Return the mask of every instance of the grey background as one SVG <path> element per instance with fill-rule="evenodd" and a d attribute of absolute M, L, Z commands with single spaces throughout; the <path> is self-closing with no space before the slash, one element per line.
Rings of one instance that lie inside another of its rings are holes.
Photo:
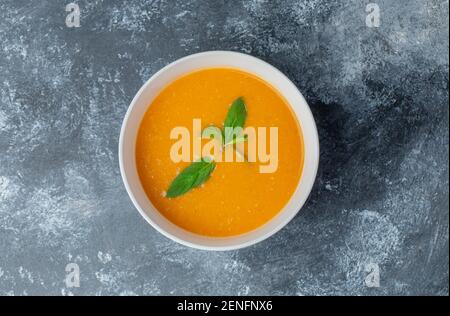
<path fill-rule="evenodd" d="M 448 74 L 449 64 L 448 1 L 431 0 L 376 1 L 381 10 L 381 27 L 369 28 L 365 23 L 367 1 L 269 1 L 265 0 L 231 1 L 77 1 L 81 10 L 81 28 L 65 27 L 65 1 L 0 0 L 0 295 L 78 295 L 82 294 L 127 295 L 186 294 L 295 295 L 362 294 L 377 295 L 448 295 L 449 229 L 448 153 L 449 147 Z M 252 54 L 275 65 L 294 81 L 309 103 L 317 121 L 321 144 L 321 165 L 315 186 L 307 204 L 290 224 L 268 240 L 243 250 L 217 253 L 188 249 L 165 238 L 148 225 L 135 210 L 124 189 L 119 172 L 117 152 L 120 125 L 131 99 L 143 83 L 157 70 L 180 57 L 197 52 L 216 49 L 233 50 Z M 64 267 L 71 262 L 77 263 L 82 271 L 80 288 L 66 288 Z M 365 285 L 366 267 L 376 263 L 380 269 L 380 288 L 370 288 Z"/>

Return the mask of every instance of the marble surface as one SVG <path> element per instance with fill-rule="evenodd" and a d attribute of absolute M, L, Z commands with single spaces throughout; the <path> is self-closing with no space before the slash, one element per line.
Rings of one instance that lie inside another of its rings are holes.
<path fill-rule="evenodd" d="M 81 23 L 79 28 L 70 28 L 65 25 L 67 1 L 0 0 L 0 294 L 5 295 L 193 295 L 197 294 L 274 295 L 448 295 L 449 265 L 449 167 L 449 110 L 448 103 L 449 39 L 448 0 L 378 0 L 381 24 L 378 28 L 366 26 L 366 1 L 289 0 L 183 1 L 79 1 Z M 117 151 L 120 126 L 131 99 L 143 83 L 164 65 L 191 53 L 218 49 L 245 52 L 272 63 L 293 80 L 309 102 L 318 125 L 321 144 L 321 162 L 317 180 L 309 201 L 291 223 L 270 239 L 243 250 L 216 253 L 189 249 L 166 239 L 146 223 L 134 208 L 123 186 L 119 172 Z M 65 266 L 75 262 L 80 268 L 80 287 L 67 287 Z M 366 279 L 379 269 L 380 287 L 375 287 Z"/>

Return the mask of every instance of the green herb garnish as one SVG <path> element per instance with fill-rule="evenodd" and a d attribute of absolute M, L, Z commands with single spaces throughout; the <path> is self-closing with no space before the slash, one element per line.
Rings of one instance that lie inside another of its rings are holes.
<path fill-rule="evenodd" d="M 235 129 L 243 129 L 247 115 L 247 112 L 243 98 L 239 97 L 233 102 L 228 111 L 224 124 L 224 131 L 213 125 L 206 128 L 202 131 L 202 137 L 218 139 L 224 148 L 225 146 L 238 144 L 247 140 L 248 135 L 243 135 L 239 133 L 236 133 Z M 167 192 L 166 197 L 170 198 L 174 198 L 184 194 L 202 184 L 208 179 L 215 168 L 216 164 L 211 158 L 202 158 L 198 161 L 194 162 L 180 173 L 172 182 Z"/>
<path fill-rule="evenodd" d="M 189 166 L 184 169 L 172 182 L 167 192 L 166 197 L 173 198 L 177 197 L 184 194 L 192 189 L 197 187 L 203 184 L 209 177 L 214 169 L 215 169 L 216 163 L 210 159 L 206 158 L 202 158 L 201 160 L 194 162 Z"/>
<path fill-rule="evenodd" d="M 234 101 L 228 111 L 227 116 L 224 122 L 224 141 L 225 145 L 231 143 L 234 137 L 234 129 L 238 128 L 242 129 L 244 125 L 247 116 L 247 112 L 243 98 L 240 97 Z"/>

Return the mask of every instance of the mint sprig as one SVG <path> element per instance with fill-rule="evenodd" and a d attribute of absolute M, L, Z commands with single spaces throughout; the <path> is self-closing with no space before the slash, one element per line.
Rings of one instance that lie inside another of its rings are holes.
<path fill-rule="evenodd" d="M 234 136 L 235 138 L 234 131 L 237 128 L 243 129 L 247 115 L 247 112 L 243 98 L 239 97 L 233 102 L 228 111 L 226 118 L 224 122 L 224 144 L 232 143 Z"/>
<path fill-rule="evenodd" d="M 246 141 L 249 135 L 244 135 L 235 132 L 239 129 L 243 129 L 246 120 L 247 114 L 245 103 L 242 97 L 239 97 L 232 103 L 228 111 L 226 118 L 224 122 L 224 127 L 222 131 L 219 127 L 213 125 L 209 126 L 202 131 L 202 138 L 212 138 L 220 140 L 223 147 L 240 143 Z"/>
<path fill-rule="evenodd" d="M 224 148 L 225 146 L 238 144 L 247 140 L 248 135 L 243 135 L 240 133 L 235 133 L 236 129 L 242 129 L 245 123 L 247 115 L 247 112 L 243 98 L 239 97 L 231 104 L 224 122 L 224 128 L 223 130 L 213 125 L 206 128 L 202 131 L 202 138 L 211 138 L 218 139 Z M 183 170 L 171 183 L 165 197 L 172 198 L 180 196 L 201 185 L 208 180 L 212 172 L 216 168 L 216 164 L 211 158 L 202 158 L 198 161 L 194 162 Z"/>

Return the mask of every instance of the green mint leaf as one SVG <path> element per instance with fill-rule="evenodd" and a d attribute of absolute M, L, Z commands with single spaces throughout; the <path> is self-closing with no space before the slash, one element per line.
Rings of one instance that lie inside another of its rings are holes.
<path fill-rule="evenodd" d="M 172 182 L 167 192 L 166 197 L 171 198 L 177 197 L 186 193 L 192 189 L 197 187 L 204 183 L 209 177 L 213 170 L 215 169 L 216 163 L 210 159 L 206 158 L 202 158 L 201 160 L 194 162 L 189 166 L 184 169 Z"/>
<path fill-rule="evenodd" d="M 247 115 L 247 111 L 245 105 L 245 103 L 242 97 L 239 97 L 233 102 L 228 111 L 226 118 L 224 122 L 224 139 L 225 137 L 224 143 L 228 143 L 232 140 L 233 136 L 233 129 L 238 128 L 243 128 L 244 126 Z"/>

